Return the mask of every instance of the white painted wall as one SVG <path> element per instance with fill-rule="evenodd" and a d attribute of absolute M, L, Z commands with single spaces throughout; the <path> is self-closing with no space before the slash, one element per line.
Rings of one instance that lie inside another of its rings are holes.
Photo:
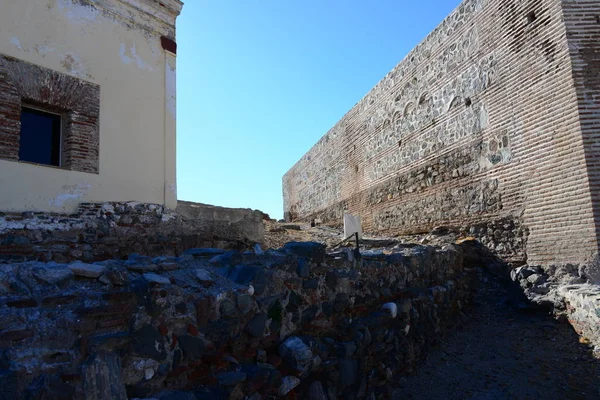
<path fill-rule="evenodd" d="M 165 1 L 177 11 L 169 14 L 154 0 L 20 0 L 0 2 L 0 53 L 99 84 L 101 88 L 99 174 L 91 174 L 23 163 L 0 160 L 0 211 L 32 211 L 73 212 L 80 202 L 129 201 L 165 204 L 172 209 L 176 207 L 175 156 L 175 57 L 161 48 L 160 36 L 164 35 L 173 37 L 175 18 L 182 6 L 178 0 Z M 152 11 L 153 7 L 162 8 L 152 16 L 133 6 Z"/>

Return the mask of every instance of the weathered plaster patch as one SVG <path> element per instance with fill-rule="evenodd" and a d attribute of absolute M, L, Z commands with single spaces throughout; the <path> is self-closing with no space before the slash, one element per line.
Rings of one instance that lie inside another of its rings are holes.
<path fill-rule="evenodd" d="M 171 56 L 167 56 L 166 77 L 166 106 L 167 110 L 173 119 L 177 118 L 176 117 L 176 75 L 175 60 Z"/>
<path fill-rule="evenodd" d="M 47 55 L 49 53 L 53 52 L 54 50 L 46 44 L 39 44 L 34 47 L 34 48 L 36 52 L 42 56 L 42 57 Z"/>
<path fill-rule="evenodd" d="M 91 184 L 83 183 L 85 184 L 66 185 L 62 186 L 63 192 L 50 201 L 50 205 L 58 207 L 64 207 L 65 205 L 72 204 L 76 205 L 80 203 L 83 196 L 88 192 L 91 187 Z"/>
<path fill-rule="evenodd" d="M 71 22 L 82 23 L 86 23 L 92 21 L 96 19 L 98 15 L 98 11 L 92 6 L 79 1 L 67 0 L 57 0 L 58 7 Z"/>
<path fill-rule="evenodd" d="M 170 194 L 176 196 L 177 192 L 177 185 L 175 184 L 172 184 L 168 185 L 168 190 Z"/>
<path fill-rule="evenodd" d="M 128 53 L 126 46 L 123 42 L 120 46 L 119 53 L 122 61 L 127 65 L 134 63 L 140 69 L 151 71 L 153 71 L 152 66 L 145 62 L 137 53 L 136 47 L 134 43 L 129 49 Z"/>
<path fill-rule="evenodd" d="M 69 72 L 74 75 L 80 78 L 89 78 L 90 76 L 88 72 L 86 67 L 78 56 L 72 53 L 68 53 L 63 56 L 61 61 L 61 65 Z"/>
<path fill-rule="evenodd" d="M 20 50 L 24 50 L 18 38 L 16 37 L 12 37 L 11 40 L 11 44 L 12 44 Z"/>

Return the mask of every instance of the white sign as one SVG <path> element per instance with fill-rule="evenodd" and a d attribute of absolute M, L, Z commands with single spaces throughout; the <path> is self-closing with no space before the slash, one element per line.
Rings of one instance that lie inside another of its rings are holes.
<path fill-rule="evenodd" d="M 348 238 L 349 236 L 353 235 L 358 232 L 359 239 L 362 239 L 362 234 L 361 219 L 359 216 L 355 216 L 350 214 L 344 214 L 344 238 Z"/>

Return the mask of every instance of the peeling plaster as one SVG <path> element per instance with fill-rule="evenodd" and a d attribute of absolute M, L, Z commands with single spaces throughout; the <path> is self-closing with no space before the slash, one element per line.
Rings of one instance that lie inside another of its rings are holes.
<path fill-rule="evenodd" d="M 177 192 L 177 185 L 175 184 L 172 184 L 168 185 L 168 190 L 171 195 L 176 196 Z"/>
<path fill-rule="evenodd" d="M 89 78 L 90 76 L 86 67 L 78 56 L 73 53 L 68 53 L 63 56 L 61 61 L 61 65 L 69 72 L 74 75 L 80 78 Z"/>
<path fill-rule="evenodd" d="M 171 59 L 171 57 L 167 55 L 166 76 L 166 106 L 167 110 L 172 118 L 175 119 L 176 117 L 176 74 L 175 61 Z"/>
<path fill-rule="evenodd" d="M 16 37 L 12 37 L 11 40 L 11 44 L 12 44 L 20 50 L 24 50 L 18 38 Z"/>
<path fill-rule="evenodd" d="M 63 207 L 67 204 L 71 203 L 76 205 L 80 203 L 81 198 L 88 192 L 91 187 L 91 184 L 83 183 L 85 184 L 65 185 L 62 188 L 64 192 L 58 195 L 48 203 L 52 206 L 59 207 Z"/>
<path fill-rule="evenodd" d="M 127 50 L 126 46 L 123 42 L 120 46 L 119 52 L 122 62 L 127 65 L 134 63 L 140 69 L 151 71 L 153 71 L 152 66 L 146 63 L 137 53 L 135 44 L 129 48 L 129 54 L 127 54 Z"/>
<path fill-rule="evenodd" d="M 78 23 L 86 23 L 90 21 L 94 21 L 97 17 L 99 13 L 93 6 L 86 4 L 82 2 L 75 2 L 72 0 L 57 0 L 57 5 L 58 7 L 70 21 Z"/>
<path fill-rule="evenodd" d="M 34 47 L 35 51 L 43 57 L 50 53 L 54 51 L 55 50 L 45 44 L 39 44 Z"/>

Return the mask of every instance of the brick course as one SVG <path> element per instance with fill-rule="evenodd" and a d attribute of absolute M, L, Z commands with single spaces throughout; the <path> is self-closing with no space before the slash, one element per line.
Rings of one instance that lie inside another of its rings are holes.
<path fill-rule="evenodd" d="M 598 88 L 600 76 L 597 72 L 600 3 L 595 1 L 527 0 L 466 0 L 332 128 L 283 178 L 285 215 L 287 220 L 319 219 L 337 224 L 344 211 L 362 215 L 365 230 L 388 234 L 402 234 L 426 231 L 437 225 L 455 225 L 467 228 L 487 221 L 512 220 L 529 231 L 524 258 L 530 263 L 584 262 L 597 253 L 598 197 L 600 193 L 600 159 L 595 153 L 598 146 Z"/>

